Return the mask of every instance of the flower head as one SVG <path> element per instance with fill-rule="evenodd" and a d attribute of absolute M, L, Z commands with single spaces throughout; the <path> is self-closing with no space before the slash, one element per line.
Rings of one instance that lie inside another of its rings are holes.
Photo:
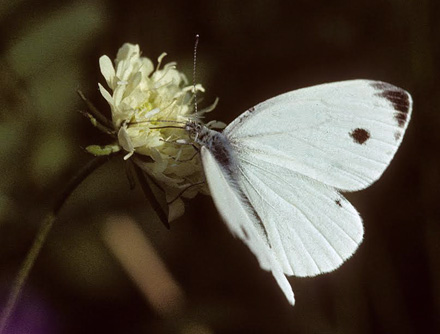
<path fill-rule="evenodd" d="M 113 125 L 117 132 L 119 144 L 127 153 L 124 159 L 134 159 L 135 163 L 156 180 L 164 191 L 168 202 L 174 201 L 169 205 L 169 217 L 170 221 L 183 214 L 184 210 L 183 202 L 178 197 L 181 192 L 184 197 L 193 198 L 199 191 L 207 193 L 207 189 L 204 178 L 200 160 L 193 147 L 185 142 L 186 135 L 182 125 L 190 120 L 198 120 L 203 112 L 194 113 L 193 94 L 194 87 L 188 84 L 186 77 L 176 69 L 176 62 L 168 63 L 162 66 L 162 61 L 166 54 L 164 52 L 158 59 L 158 64 L 155 68 L 150 58 L 140 56 L 139 46 L 126 43 L 119 49 L 114 65 L 108 56 L 102 56 L 99 61 L 101 71 L 111 92 L 99 84 L 100 91 L 111 107 Z M 201 92 L 205 91 L 201 85 L 195 85 L 195 90 Z"/>

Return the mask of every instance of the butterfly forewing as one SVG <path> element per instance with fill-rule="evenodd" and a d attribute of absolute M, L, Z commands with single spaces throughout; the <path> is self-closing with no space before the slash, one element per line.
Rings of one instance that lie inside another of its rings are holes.
<path fill-rule="evenodd" d="M 263 102 L 240 116 L 223 131 L 240 157 L 241 152 L 251 152 L 255 158 L 269 162 L 274 162 L 280 166 L 304 175 L 328 185 L 342 190 L 351 191 L 363 189 L 378 179 L 389 164 L 401 142 L 411 114 L 412 102 L 410 95 L 402 89 L 382 82 L 365 80 L 353 80 L 320 85 L 289 92 Z"/>

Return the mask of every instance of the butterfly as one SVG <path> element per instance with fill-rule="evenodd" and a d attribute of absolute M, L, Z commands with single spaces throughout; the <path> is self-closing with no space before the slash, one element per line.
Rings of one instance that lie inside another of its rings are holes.
<path fill-rule="evenodd" d="M 375 182 L 387 168 L 401 143 L 411 115 L 412 99 L 408 92 L 385 82 L 365 80 L 351 80 L 318 85 L 289 92 L 270 99 L 244 112 L 221 132 L 214 131 L 196 122 L 188 122 L 185 128 L 193 142 L 200 146 L 202 164 L 210 191 L 218 211 L 233 235 L 243 240 L 257 259 L 261 268 L 271 272 L 291 305 L 295 303 L 294 294 L 286 276 L 313 276 L 335 270 L 354 253 L 362 241 L 364 232 L 361 216 L 341 193 L 361 190 Z"/>

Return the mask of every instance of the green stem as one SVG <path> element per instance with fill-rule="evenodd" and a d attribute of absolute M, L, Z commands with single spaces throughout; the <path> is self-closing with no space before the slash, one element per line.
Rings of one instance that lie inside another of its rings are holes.
<path fill-rule="evenodd" d="M 95 117 L 97 121 L 109 129 L 114 129 L 114 126 L 111 121 L 98 110 L 85 96 L 80 90 L 77 90 L 77 92 L 80 97 L 85 103 L 93 116 Z"/>
<path fill-rule="evenodd" d="M 95 170 L 108 160 L 108 157 L 104 156 L 100 156 L 92 159 L 81 169 L 77 173 L 67 184 L 65 188 L 56 199 L 52 209 L 46 216 L 43 223 L 40 228 L 18 274 L 14 281 L 13 286 L 9 295 L 8 300 L 0 319 L 0 334 L 3 333 L 8 323 L 9 318 L 13 314 L 21 293 L 31 270 L 40 251 L 56 219 L 58 213 L 62 206 L 72 193 L 82 182 L 85 179 Z"/>
<path fill-rule="evenodd" d="M 83 111 L 79 111 L 80 113 L 91 121 L 92 125 L 102 132 L 115 138 L 117 137 L 115 131 L 100 123 L 91 113 Z"/>

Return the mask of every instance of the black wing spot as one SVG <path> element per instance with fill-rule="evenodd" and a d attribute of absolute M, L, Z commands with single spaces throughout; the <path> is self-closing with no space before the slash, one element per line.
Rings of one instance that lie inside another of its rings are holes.
<path fill-rule="evenodd" d="M 400 133 L 402 132 L 397 131 L 394 133 L 394 137 L 397 142 L 399 139 L 400 139 L 402 134 Z"/>
<path fill-rule="evenodd" d="M 255 107 L 252 107 L 247 110 L 252 113 L 253 112 L 255 111 Z"/>
<path fill-rule="evenodd" d="M 370 138 L 370 134 L 367 130 L 359 128 L 354 129 L 349 135 L 353 138 L 354 142 L 358 144 L 363 144 Z"/>
<path fill-rule="evenodd" d="M 370 85 L 374 88 L 379 91 L 374 95 L 387 99 L 392 104 L 396 112 L 394 115 L 394 119 L 398 122 L 399 127 L 404 127 L 407 121 L 409 110 L 410 112 L 410 103 L 409 94 L 404 90 L 387 83 L 380 82 L 376 82 Z"/>
<path fill-rule="evenodd" d="M 335 202 L 339 207 L 343 207 L 342 206 L 340 199 L 336 199 L 338 200 L 335 200 Z"/>

